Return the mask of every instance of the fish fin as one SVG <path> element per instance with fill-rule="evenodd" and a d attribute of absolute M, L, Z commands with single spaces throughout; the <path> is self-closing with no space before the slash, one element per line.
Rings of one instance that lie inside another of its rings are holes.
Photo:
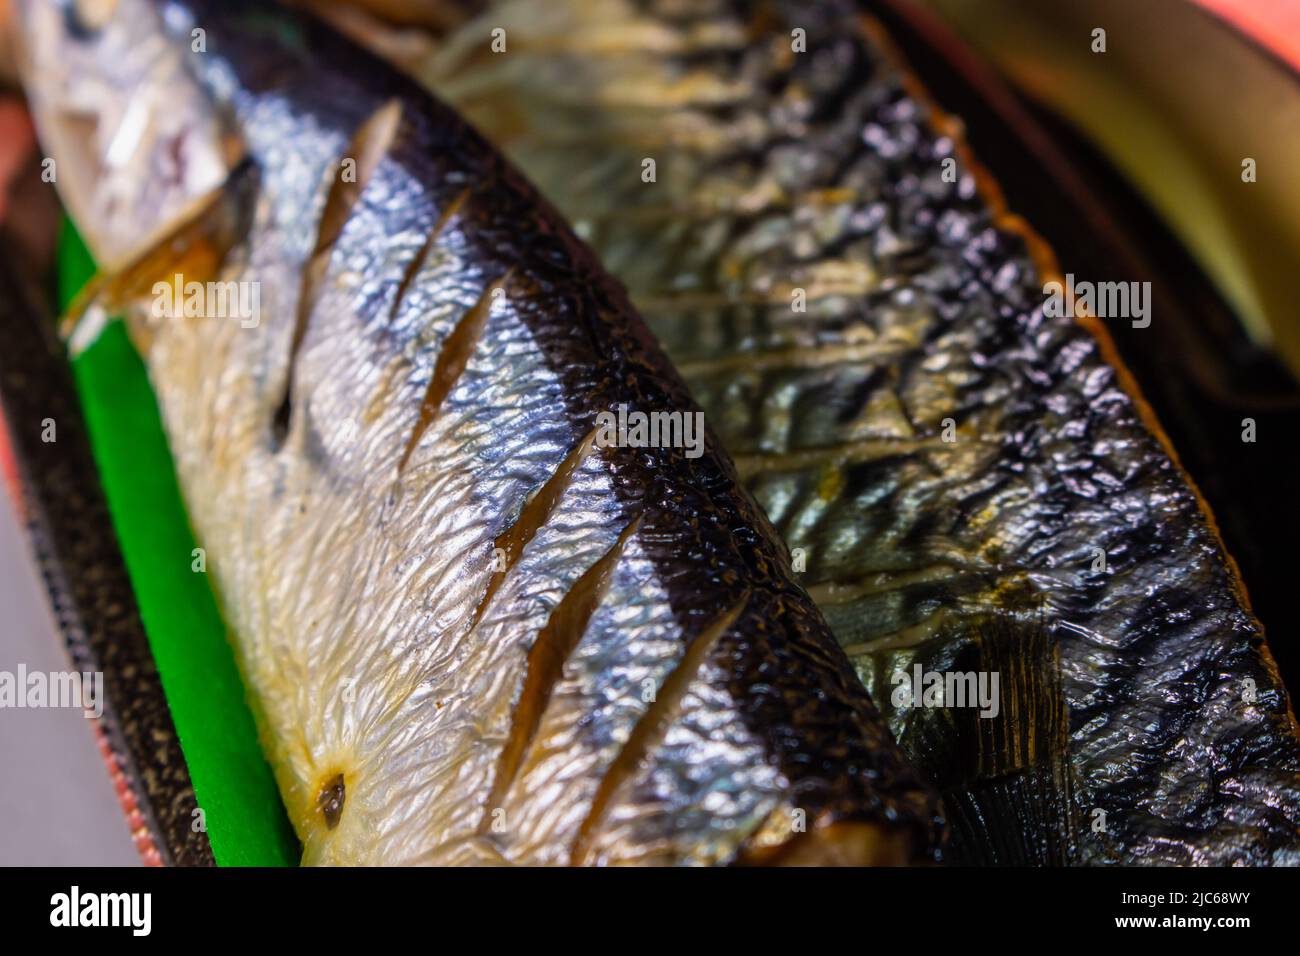
<path fill-rule="evenodd" d="M 983 717 L 979 708 L 948 708 L 954 734 L 946 745 L 953 757 L 944 780 L 938 781 L 951 828 L 950 861 L 972 865 L 1060 865 L 1070 863 L 1078 843 L 1073 781 L 1068 752 L 1068 708 L 1063 694 L 1058 655 L 1042 610 L 998 611 L 963 622 L 969 641 L 955 663 L 958 670 L 972 668 L 982 675 L 998 674 L 997 713 Z"/>
<path fill-rule="evenodd" d="M 152 339 L 152 323 L 139 316 L 131 316 L 131 307 L 154 295 L 159 284 L 170 285 L 174 277 L 183 276 L 182 282 L 213 280 L 220 274 L 230 252 L 246 237 L 250 226 L 258 182 L 257 167 L 247 158 L 233 170 L 223 185 L 197 200 L 185 215 L 153 241 L 134 259 L 113 273 L 97 273 L 71 303 L 59 321 L 59 332 L 74 357 L 94 343 L 113 316 L 127 315 L 131 338 L 144 355 Z"/>

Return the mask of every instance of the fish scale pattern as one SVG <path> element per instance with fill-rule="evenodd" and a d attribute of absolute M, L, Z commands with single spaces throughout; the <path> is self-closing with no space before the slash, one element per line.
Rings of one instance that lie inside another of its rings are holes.
<path fill-rule="evenodd" d="M 1090 326 L 1045 310 L 1046 260 L 963 150 L 959 124 L 935 115 L 848 4 L 620 2 L 582 4 L 501 3 L 442 44 L 424 77 L 506 148 L 619 277 L 680 370 L 746 482 L 784 539 L 810 589 L 907 752 L 942 788 L 958 819 L 954 837 L 964 858 L 992 862 L 1297 863 L 1298 753 L 1294 717 L 1241 587 L 1197 495 Z M 963 719 L 889 705 L 897 677 L 918 662 L 931 669 L 1028 660 L 1002 684 L 1002 714 L 993 732 L 963 730 Z M 488 23 L 504 25 L 517 44 L 506 58 L 465 57 Z"/>

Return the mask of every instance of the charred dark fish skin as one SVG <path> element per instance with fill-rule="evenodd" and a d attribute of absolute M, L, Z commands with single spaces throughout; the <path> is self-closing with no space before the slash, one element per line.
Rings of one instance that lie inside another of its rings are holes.
<path fill-rule="evenodd" d="M 808 586 L 909 754 L 944 792 L 958 857 L 973 862 L 1255 864 L 1300 862 L 1300 749 L 1291 709 L 1239 579 L 1198 496 L 1096 327 L 1042 314 L 1048 257 L 977 176 L 954 125 L 935 129 L 926 105 L 863 29 L 852 3 L 648 2 L 497 5 L 450 37 L 422 75 L 501 145 L 589 240 L 660 338 L 786 544 L 806 554 Z M 951 711 L 889 711 L 893 677 L 918 662 L 931 670 L 1003 670 L 1002 718 L 991 724 Z M 636 50 L 599 34 L 606 21 L 655 40 Z M 483 57 L 491 27 L 504 27 L 514 52 Z M 640 182 L 642 158 L 657 158 L 657 182 Z M 793 289 L 807 291 L 808 314 L 791 311 Z M 806 30 L 807 53 L 791 54 L 793 29 Z M 940 173 L 949 158 L 961 174 L 949 184 Z M 948 418 L 957 441 L 942 440 Z"/>
<path fill-rule="evenodd" d="M 939 847 L 938 802 L 908 766 L 814 605 L 791 578 L 773 533 L 710 436 L 698 459 L 677 448 L 613 448 L 580 452 L 603 409 L 692 410 L 686 391 L 624 297 L 578 240 L 482 138 L 419 87 L 314 23 L 265 5 L 196 2 L 159 5 L 178 44 L 202 27 L 207 49 L 191 58 L 198 78 L 228 110 L 261 186 L 247 243 L 229 253 L 221 278 L 260 282 L 263 316 L 255 329 L 226 319 L 164 320 L 142 337 L 192 518 L 222 596 L 287 808 L 311 862 L 719 863 L 765 861 L 821 843 L 859 863 L 933 859 Z M 401 117 L 327 253 L 318 283 L 304 282 L 341 159 L 357 155 L 356 130 L 380 128 Z M 571 641 L 528 729 L 517 726 L 539 632 L 552 627 Z M 492 573 L 493 548 L 569 462 L 574 466 L 502 576 Z M 530 733 L 517 763 L 507 767 L 502 742 Z M 608 571 L 603 583 L 583 584 L 597 565 Z M 658 701 L 640 697 L 646 681 L 660 690 Z M 350 698 L 336 678 L 355 679 Z"/>

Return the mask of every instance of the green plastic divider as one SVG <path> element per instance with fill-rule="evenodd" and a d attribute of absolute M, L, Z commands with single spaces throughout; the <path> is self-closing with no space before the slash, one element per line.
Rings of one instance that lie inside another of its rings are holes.
<path fill-rule="evenodd" d="M 272 773 L 258 744 L 254 720 L 207 574 L 192 571 L 195 542 L 181 495 L 152 386 L 122 323 L 114 323 L 71 364 L 109 508 L 213 850 L 218 865 L 297 865 L 301 850 L 286 815 Z M 60 239 L 59 296 L 64 307 L 94 273 L 92 258 L 71 225 L 66 222 Z"/>

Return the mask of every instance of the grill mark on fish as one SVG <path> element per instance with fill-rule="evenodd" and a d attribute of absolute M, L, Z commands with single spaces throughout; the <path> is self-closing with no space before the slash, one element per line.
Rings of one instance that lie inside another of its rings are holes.
<path fill-rule="evenodd" d="M 322 286 L 334 247 L 373 173 L 393 145 L 401 124 L 402 110 L 400 102 L 394 99 L 387 102 L 373 113 L 356 131 L 345 154 L 339 160 L 333 172 L 321 215 L 317 225 L 317 235 L 313 250 L 302 271 L 293 329 L 287 361 L 287 370 L 283 394 L 272 419 L 272 435 L 277 446 L 283 445 L 290 426 L 298 356 L 306 335 L 311 316 L 322 291 Z M 355 177 L 345 178 L 344 163 L 350 159 L 355 165 Z"/>
<path fill-rule="evenodd" d="M 491 311 L 493 293 L 510 280 L 508 272 L 497 281 L 485 286 L 476 302 L 464 313 L 448 336 L 438 356 L 434 370 L 421 401 L 416 422 L 408 439 L 398 464 L 398 477 L 404 473 L 410 458 L 423 436 L 436 419 L 443 403 L 459 381 L 477 347 Z"/>
<path fill-rule="evenodd" d="M 564 665 L 580 641 L 591 618 L 606 592 L 611 574 L 621 558 L 628 541 L 640 526 L 642 519 L 638 518 L 629 523 L 609 550 L 587 570 L 561 599 L 536 637 L 526 659 L 524 683 L 515 709 L 506 743 L 502 751 L 479 829 L 480 834 L 490 833 L 493 811 L 501 806 L 529 750 L 555 687 L 562 677 Z"/>
<path fill-rule="evenodd" d="M 709 654 L 745 610 L 751 596 L 747 591 L 733 606 L 719 615 L 691 640 L 677 664 L 664 680 L 654 699 L 635 725 L 619 752 L 604 773 L 590 807 L 579 828 L 570 849 L 570 865 L 576 866 L 585 864 L 590 851 L 592 839 L 603 822 L 621 786 L 635 771 L 645 756 L 662 740 L 690 685 L 699 673 Z"/>
<path fill-rule="evenodd" d="M 822 836 L 839 841 L 838 820 L 892 832 L 895 862 L 934 858 L 942 828 L 935 796 L 907 765 L 822 619 L 786 572 L 771 531 L 709 435 L 697 459 L 676 448 L 608 448 L 590 462 L 551 520 L 582 535 L 573 541 L 539 533 L 495 599 L 511 607 L 465 641 L 465 627 L 488 574 L 462 566 L 466 548 L 484 547 L 529 490 L 546 485 L 561 458 L 591 430 L 593 415 L 618 405 L 695 413 L 685 389 L 616 284 L 523 179 L 464 122 L 409 81 L 285 9 L 227 0 L 169 0 L 171 40 L 190 51 L 189 22 L 204 24 L 211 52 L 188 60 L 271 180 L 260 196 L 277 215 L 257 220 L 248 261 L 266 262 L 297 241 L 293 216 L 317 206 L 329 184 L 300 181 L 296 169 L 325 167 L 366 114 L 396 95 L 404 106 L 403 133 L 366 193 L 403 202 L 361 202 L 339 240 L 330 265 L 350 280 L 328 283 L 299 363 L 323 420 L 365 404 L 377 369 L 435 367 L 473 284 L 518 268 L 522 289 L 493 321 L 491 342 L 436 414 L 427 467 L 407 470 L 414 493 L 393 501 L 389 476 L 372 468 L 370 441 L 338 447 L 336 480 L 302 447 L 278 452 L 288 482 L 260 482 L 275 451 L 265 442 L 267 403 L 254 369 L 278 368 L 276 335 L 243 335 L 227 323 L 205 323 L 168 336 L 149 363 L 188 502 L 203 538 L 230 556 L 217 573 L 286 805 L 304 840 L 304 862 L 530 862 L 566 858 L 589 797 L 645 705 L 609 697 L 627 665 L 659 677 L 676 665 L 688 634 L 748 589 L 746 626 L 726 634 L 706 700 L 687 695 L 675 724 L 691 743 L 654 748 L 653 791 L 625 794 L 637 814 L 601 854 L 612 861 L 732 863 L 755 827 L 798 802 Z M 503 741 L 482 729 L 509 723 L 527 676 L 519 671 L 550 610 L 531 597 L 550 580 L 577 580 L 633 515 L 641 522 L 635 563 L 612 570 L 603 599 L 549 689 L 541 720 L 506 795 L 512 826 L 500 838 L 477 835 Z M 420 272 L 388 335 L 365 334 L 382 325 L 411 249 L 465 185 L 473 184 L 450 254 Z M 347 818 L 330 832 L 314 803 L 322 778 L 347 764 Z M 534 759 L 564 763 L 561 799 L 549 799 L 531 789 Z M 267 277 L 290 302 L 301 276 L 278 267 Z M 337 693 L 340 675 L 360 674 L 355 701 Z M 551 735 L 551 717 L 577 731 L 560 744 Z M 265 527 L 266 541 L 249 541 L 248 527 Z M 224 365 L 208 360 L 215 346 L 231 359 Z"/>
<path fill-rule="evenodd" d="M 600 429 L 596 427 L 572 449 L 548 480 L 525 504 L 516 520 L 494 540 L 494 548 L 505 553 L 505 567 L 496 570 L 490 578 L 484 594 L 471 617 L 470 630 L 476 626 L 502 582 L 518 560 L 527 545 L 539 530 L 549 522 L 561 498 L 571 485 L 574 475 L 594 449 L 595 441 Z"/>
<path fill-rule="evenodd" d="M 988 560 L 994 583 L 1025 571 L 1055 583 L 1033 585 L 1052 596 L 1062 631 L 1063 666 L 1044 656 L 1037 688 L 1021 670 L 1007 669 L 1018 694 L 1063 680 L 1074 715 L 1055 708 L 1019 707 L 1030 721 L 1075 721 L 1069 740 L 1092 806 L 1115 807 L 1116 838 L 1065 840 L 1058 860 L 1295 861 L 1295 814 L 1276 810 L 1295 803 L 1296 731 L 1258 631 L 1207 513 L 1208 534 L 1188 515 L 1195 488 L 1151 446 L 1164 440 L 1134 388 L 1091 388 L 1100 375 L 1123 374 L 1101 333 L 1094 342 L 1066 321 L 1046 321 L 1033 310 L 1041 283 L 1057 271 L 971 160 L 958 125 L 941 116 L 876 30 L 861 29 L 856 5 L 830 1 L 813 5 L 760 3 L 767 22 L 748 16 L 754 5 L 727 2 L 689 12 L 669 3 L 607 4 L 601 12 L 640 26 L 662 26 L 681 54 L 608 59 L 609 73 L 585 73 L 592 58 L 531 51 L 527 2 L 503 3 L 496 12 L 523 52 L 495 78 L 475 75 L 461 102 L 485 108 L 475 119 L 491 133 L 501 101 L 530 104 L 528 60 L 575 82 L 537 95 L 585 105 L 541 112 L 548 135 L 575 115 L 587 131 L 556 155 L 515 116 L 501 137 L 558 205 L 576 218 L 602 219 L 587 237 L 626 281 L 635 302 L 672 281 L 704 290 L 783 281 L 832 250 L 875 263 L 886 280 L 918 295 L 922 309 L 914 351 L 897 362 L 898 407 L 919 432 L 943 410 L 1007 440 L 989 455 L 900 457 L 855 471 L 835 502 L 804 492 L 790 515 L 787 476 L 756 483 L 766 505 L 788 514 L 789 544 L 859 551 L 862 561 L 813 561 L 846 576 L 896 558 L 920 569 L 965 555 Z M 887 215 L 858 234 L 804 232 L 799 214 L 769 217 L 742 235 L 732 218 L 716 243 L 679 220 L 657 233 L 635 231 L 654 218 L 618 215 L 647 201 L 662 206 L 665 193 L 728 196 L 754 180 L 776 179 L 786 189 L 865 182 Z M 750 82 L 761 94 L 744 117 L 703 104 L 652 112 L 639 127 L 660 132 L 666 149 L 684 128 L 709 126 L 719 147 L 701 160 L 674 147 L 655 190 L 626 186 L 633 159 L 613 136 L 589 137 L 625 120 L 605 115 L 598 80 L 666 85 L 689 60 Z M 951 799 L 973 835 L 1007 860 L 1008 841 L 1051 825 L 1064 787 L 1036 767 L 1019 779 L 986 779 L 991 763 Z M 702 23 L 744 21 L 754 41 L 744 55 L 725 61 L 695 31 Z M 938 737 L 902 736 L 909 752 L 931 770 L 951 766 L 953 736 L 935 721 Z M 982 628 L 978 617 L 952 621 L 928 614 L 941 661 Z M 676 323 L 717 351 L 734 347 L 730 325 L 745 319 L 725 314 Z M 744 379 L 707 372 L 693 381 L 724 411 L 769 398 L 757 387 L 731 402 L 725 391 Z M 973 602 L 1021 639 L 1031 629 L 994 589 Z M 710 414 L 732 451 L 752 444 L 746 425 L 773 419 L 760 408 L 732 429 L 725 414 Z M 1112 578 L 1075 570 L 1084 545 L 1112 545 Z M 913 616 L 905 613 L 846 627 L 845 636 L 887 637 Z M 1270 687 L 1260 705 L 1242 710 L 1230 684 L 1248 675 Z M 898 327 L 891 290 L 861 305 L 880 328 Z M 950 154 L 962 172 L 950 189 L 924 180 Z M 792 55 L 784 27 L 807 26 L 808 55 Z M 989 476 L 1000 472 L 1019 494 L 990 500 Z M 571 29 L 578 34 L 600 19 L 591 0 Z M 1093 626 L 1087 641 L 1074 640 L 1069 616 Z M 1122 519 L 1102 515 L 1109 495 L 1124 502 Z M 1124 765 L 1113 737 L 1120 732 L 1136 757 Z M 674 328 L 665 318 L 654 327 L 671 349 Z M 727 256 L 733 243 L 756 238 L 772 239 Z M 798 480 L 811 483 L 825 462 L 813 461 Z M 1079 362 L 1063 367 L 1056 359 L 1063 344 Z M 1061 421 L 1088 429 L 1088 435 L 1058 431 Z M 1173 575 L 1196 577 L 1192 587 L 1170 582 Z M 942 228 L 942 216 L 953 216 L 960 233 Z M 1155 521 L 1137 501 L 1157 501 Z M 901 658 L 879 654 L 885 673 Z M 1189 786 L 1170 797 L 1169 778 Z M 498 70 L 490 56 L 472 66 Z M 803 382 L 813 399 L 822 383 Z M 615 213 L 600 218 L 602 197 Z M 874 383 L 853 394 L 865 402 Z M 945 604 L 962 604 L 958 588 Z"/>
<path fill-rule="evenodd" d="M 394 323 L 411 285 L 423 267 L 431 250 L 451 221 L 459 212 L 471 193 L 468 187 L 445 206 L 430 232 L 405 269 L 399 283 L 389 315 L 389 326 Z"/>

